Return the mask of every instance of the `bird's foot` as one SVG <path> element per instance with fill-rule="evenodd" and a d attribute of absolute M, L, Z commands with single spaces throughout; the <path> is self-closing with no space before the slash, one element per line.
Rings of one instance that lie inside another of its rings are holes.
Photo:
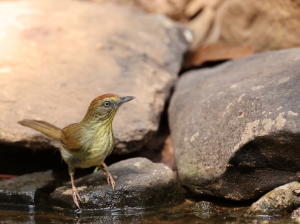
<path fill-rule="evenodd" d="M 101 169 L 102 170 L 104 175 L 106 178 L 108 185 L 111 184 L 111 185 L 113 189 L 114 192 L 115 183 L 110 173 L 105 169 L 100 166 L 98 166 L 100 170 Z M 106 165 L 104 162 L 103 164 L 106 166 Z"/>
<path fill-rule="evenodd" d="M 80 209 L 80 208 L 77 198 L 81 201 L 81 204 L 83 202 L 78 193 L 77 189 L 74 187 L 72 189 L 72 194 L 75 205 Z"/>
<path fill-rule="evenodd" d="M 105 173 L 104 171 L 104 175 L 106 178 L 108 185 L 111 184 L 111 185 L 113 189 L 114 192 L 115 183 L 112 176 L 111 175 L 107 170 Z"/>

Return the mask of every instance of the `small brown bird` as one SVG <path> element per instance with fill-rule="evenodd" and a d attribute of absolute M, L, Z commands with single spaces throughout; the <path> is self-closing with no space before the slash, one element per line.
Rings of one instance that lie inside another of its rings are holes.
<path fill-rule="evenodd" d="M 23 125 L 32 128 L 44 134 L 50 138 L 53 145 L 59 149 L 63 159 L 68 165 L 69 174 L 71 178 L 72 188 L 72 194 L 74 202 L 80 210 L 80 207 L 77 198 L 82 202 L 82 201 L 74 184 L 74 176 L 75 168 L 86 168 L 94 166 L 98 166 L 103 172 L 109 185 L 110 183 L 114 191 L 115 183 L 110 173 L 100 166 L 108 155 L 112 152 L 114 145 L 114 137 L 112 127 L 112 121 L 119 107 L 124 103 L 130 101 L 136 97 L 131 96 L 121 97 L 113 94 L 104 94 L 94 99 L 91 103 L 84 118 L 78 123 L 72 124 L 62 129 L 43 121 L 31 120 L 24 120 L 17 122 Z"/>

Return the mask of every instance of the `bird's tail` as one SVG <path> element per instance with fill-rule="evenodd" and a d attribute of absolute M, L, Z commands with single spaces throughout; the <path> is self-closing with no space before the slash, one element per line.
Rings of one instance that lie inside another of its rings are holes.
<path fill-rule="evenodd" d="M 32 120 L 21 120 L 23 121 L 19 121 L 18 123 L 24 126 L 26 126 L 41 132 L 54 140 L 58 140 L 60 139 L 62 130 L 59 128 L 44 121 Z"/>

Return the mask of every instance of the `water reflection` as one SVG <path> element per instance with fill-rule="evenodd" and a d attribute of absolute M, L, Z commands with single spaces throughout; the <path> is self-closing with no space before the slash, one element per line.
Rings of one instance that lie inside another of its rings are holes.
<path fill-rule="evenodd" d="M 243 215 L 246 211 L 248 207 L 224 207 L 216 206 L 210 202 L 201 202 L 197 203 L 189 201 L 184 202 L 186 203 L 173 207 L 156 209 L 144 211 L 135 211 L 131 210 L 115 213 L 111 215 L 95 216 L 76 218 L 54 213 L 44 212 L 38 212 L 34 214 L 29 214 L 25 212 L 4 210 L 0 210 L 0 224 L 12 223 L 15 224 L 34 224 L 39 223 L 46 224 L 50 223 L 65 224 L 103 223 L 118 224 L 172 224 L 190 224 L 236 224 L 240 223 L 255 224 L 261 224 L 276 223 L 281 224 L 294 223 L 293 219 L 286 217 L 264 217 L 249 219 L 243 217 Z"/>

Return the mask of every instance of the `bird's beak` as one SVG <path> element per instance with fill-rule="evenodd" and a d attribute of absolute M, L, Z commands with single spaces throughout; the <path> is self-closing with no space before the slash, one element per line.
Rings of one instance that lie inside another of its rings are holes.
<path fill-rule="evenodd" d="M 120 97 L 117 101 L 115 105 L 116 106 L 120 106 L 122 104 L 132 100 L 136 97 L 133 96 L 127 96 L 123 97 Z"/>

